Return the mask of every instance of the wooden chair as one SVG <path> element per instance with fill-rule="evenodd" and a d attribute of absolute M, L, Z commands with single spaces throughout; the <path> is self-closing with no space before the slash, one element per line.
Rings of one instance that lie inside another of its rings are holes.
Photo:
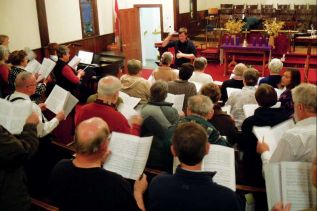
<path fill-rule="evenodd" d="M 277 4 L 277 9 L 281 10 L 285 10 L 285 9 L 289 10 L 290 8 L 290 4 Z"/>
<path fill-rule="evenodd" d="M 233 4 L 220 4 L 220 8 L 223 9 L 233 9 Z"/>
<path fill-rule="evenodd" d="M 266 4 L 262 5 L 261 3 L 261 10 L 264 9 L 273 9 L 273 4 Z"/>
<path fill-rule="evenodd" d="M 255 5 L 247 5 L 246 9 L 247 8 L 249 10 L 251 10 L 258 9 L 258 5 L 257 4 Z"/>

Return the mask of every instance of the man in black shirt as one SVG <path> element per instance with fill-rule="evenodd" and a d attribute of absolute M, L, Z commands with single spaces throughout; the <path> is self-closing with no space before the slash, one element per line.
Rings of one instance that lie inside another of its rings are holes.
<path fill-rule="evenodd" d="M 149 210 L 152 211 L 181 211 L 204 210 L 232 210 L 243 211 L 239 200 L 236 194 L 228 188 L 214 183 L 212 178 L 217 173 L 213 172 L 202 172 L 202 159 L 209 151 L 209 144 L 207 140 L 207 134 L 205 129 L 197 123 L 191 122 L 180 124 L 176 129 L 173 137 L 171 149 L 173 156 L 177 156 L 180 161 L 180 165 L 178 166 L 174 175 L 159 175 L 153 179 L 149 188 Z"/>
<path fill-rule="evenodd" d="M 162 48 L 163 47 L 171 48 L 174 47 L 176 56 L 175 57 L 175 63 L 174 65 L 176 68 L 181 66 L 183 63 L 187 63 L 194 59 L 196 55 L 196 48 L 192 41 L 188 39 L 187 30 L 186 28 L 180 28 L 178 32 L 178 40 L 174 41 L 170 41 L 172 34 L 169 34 L 165 39 L 162 44 Z"/>
<path fill-rule="evenodd" d="M 115 173 L 106 170 L 102 168 L 102 164 L 106 159 L 110 153 L 108 146 L 109 129 L 107 123 L 100 118 L 94 117 L 80 123 L 76 130 L 75 137 L 76 158 L 73 160 L 63 160 L 58 163 L 53 170 L 51 178 L 51 200 L 62 210 L 73 211 L 86 210 L 109 210 L 107 211 L 145 210 L 142 196 L 147 187 L 146 176 L 144 175 L 141 179 L 136 181 L 134 185 L 134 198 L 130 186 L 130 184 L 119 175 Z"/>

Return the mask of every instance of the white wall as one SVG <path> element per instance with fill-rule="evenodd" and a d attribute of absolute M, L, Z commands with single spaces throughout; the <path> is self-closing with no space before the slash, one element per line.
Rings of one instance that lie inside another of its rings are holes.
<path fill-rule="evenodd" d="M 35 48 L 40 48 L 41 46 L 39 31 L 38 21 L 37 16 L 36 5 L 35 0 L 0 0 L 0 12 L 1 16 L 0 21 L 0 34 L 7 34 L 10 38 L 10 43 L 9 45 L 10 51 L 20 50 L 26 47 Z"/>
<path fill-rule="evenodd" d="M 190 11 L 190 0 L 180 0 L 179 3 L 179 13 L 181 14 L 185 13 L 189 13 Z"/>
<path fill-rule="evenodd" d="M 99 25 L 99 29 L 100 35 L 102 35 L 112 33 L 114 32 L 113 27 L 113 10 L 114 6 L 112 1 L 106 0 L 97 0 L 98 16 Z"/>
<path fill-rule="evenodd" d="M 173 30 L 174 28 L 174 15 L 173 0 L 129 0 L 118 0 L 118 5 L 119 9 L 133 8 L 134 4 L 162 4 L 163 16 L 163 31 L 167 33 L 170 26 Z M 183 1 L 185 0 L 180 0 Z"/>
<path fill-rule="evenodd" d="M 81 23 L 80 14 L 79 0 L 45 0 L 48 27 L 49 37 L 49 42 L 53 42 L 61 43 L 82 39 Z"/>

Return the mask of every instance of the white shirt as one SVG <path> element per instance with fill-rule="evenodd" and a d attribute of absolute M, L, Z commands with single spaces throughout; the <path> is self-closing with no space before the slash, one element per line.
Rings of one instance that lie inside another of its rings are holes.
<path fill-rule="evenodd" d="M 207 84 L 208 83 L 213 82 L 213 78 L 210 75 L 203 72 L 198 71 L 194 71 L 190 79 L 188 80 L 191 82 L 195 82 L 203 84 Z"/>
<path fill-rule="evenodd" d="M 233 92 L 228 99 L 228 100 L 225 105 L 230 105 L 231 107 L 231 114 L 235 121 L 236 128 L 237 127 L 240 131 L 243 122 L 245 119 L 245 115 L 243 109 L 243 105 L 248 104 L 257 104 L 257 102 L 255 98 L 255 95 L 256 87 L 252 86 L 244 86 L 241 90 Z"/>
<path fill-rule="evenodd" d="M 43 137 L 51 132 L 58 126 L 59 122 L 57 118 L 56 117 L 49 121 L 48 122 L 42 114 L 42 112 L 40 108 L 36 103 L 32 102 L 32 107 L 33 111 L 37 113 L 39 118 L 39 123 L 37 127 L 38 138 L 39 137 Z M 9 96 L 11 100 L 18 97 L 22 98 L 26 100 L 31 101 L 28 95 L 25 94 L 20 92 L 15 91 L 13 94 L 6 97 L 6 99 L 7 101 Z M 17 104 L 21 102 L 23 100 L 21 99 L 22 100 L 17 100 L 11 103 Z M 44 118 L 44 123 L 42 122 L 42 118 Z"/>
<path fill-rule="evenodd" d="M 296 123 L 294 127 L 286 131 L 283 135 L 276 149 L 273 153 L 270 159 L 267 151 L 261 154 L 261 158 L 264 165 L 270 162 L 291 161 L 297 161 L 310 162 L 312 161 L 312 157 L 316 152 L 317 143 L 316 138 L 316 126 L 317 117 L 311 117 L 300 121 Z"/>

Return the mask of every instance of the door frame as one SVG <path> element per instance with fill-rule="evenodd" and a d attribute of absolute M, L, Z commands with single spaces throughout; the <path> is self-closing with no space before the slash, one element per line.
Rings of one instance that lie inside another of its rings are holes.
<path fill-rule="evenodd" d="M 162 4 L 134 4 L 134 8 L 137 8 L 139 13 L 140 8 L 159 8 L 160 10 L 160 17 L 161 33 L 161 39 L 163 39 L 163 13 Z"/>

